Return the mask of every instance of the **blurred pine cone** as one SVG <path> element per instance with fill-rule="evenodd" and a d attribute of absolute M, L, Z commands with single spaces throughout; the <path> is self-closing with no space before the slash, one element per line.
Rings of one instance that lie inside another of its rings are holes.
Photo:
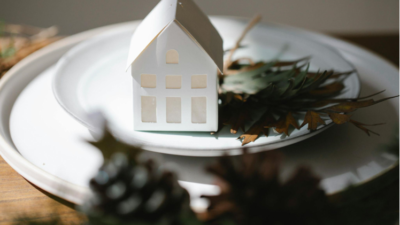
<path fill-rule="evenodd" d="M 279 165 L 281 161 L 281 157 L 276 153 L 266 152 L 254 154 L 250 154 L 245 150 L 241 157 L 231 157 L 225 156 L 220 158 L 217 163 L 207 168 L 207 171 L 218 177 L 217 183 L 221 189 L 221 193 L 216 196 L 202 196 L 209 200 L 210 204 L 207 212 L 201 215 L 202 220 L 217 222 L 228 218 L 239 224 L 251 225 L 282 224 L 334 224 L 332 216 L 332 210 L 328 203 L 328 200 L 323 190 L 319 188 L 320 179 L 315 176 L 307 167 L 299 168 L 287 182 L 283 183 L 279 180 Z"/>
<path fill-rule="evenodd" d="M 189 204 L 189 196 L 186 190 L 179 186 L 174 174 L 170 172 L 161 170 L 153 161 L 149 160 L 145 162 L 138 162 L 138 160 L 132 160 L 124 154 L 120 153 L 114 153 L 111 157 L 100 169 L 95 177 L 90 182 L 90 187 L 94 193 L 93 198 L 83 207 L 83 211 L 88 215 L 90 224 L 175 224 L 180 224 L 179 220 L 183 213 L 190 211 Z"/>

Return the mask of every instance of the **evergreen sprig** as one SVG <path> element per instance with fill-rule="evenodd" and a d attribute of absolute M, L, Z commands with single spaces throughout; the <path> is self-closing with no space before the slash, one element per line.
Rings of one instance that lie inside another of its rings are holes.
<path fill-rule="evenodd" d="M 357 71 L 350 71 L 339 72 L 335 71 L 309 71 L 310 57 L 306 57 L 292 61 L 281 61 L 277 60 L 253 62 L 251 56 L 231 61 L 232 57 L 246 33 L 260 19 L 256 17 L 248 26 L 233 48 L 229 52 L 229 56 L 225 63 L 224 72 L 219 77 L 220 89 L 219 98 L 221 102 L 219 112 L 219 131 L 227 124 L 231 127 L 230 132 L 235 134 L 241 129 L 244 133 L 237 138 L 242 139 L 242 146 L 255 141 L 261 133 L 268 137 L 270 128 L 280 134 L 290 135 L 291 127 L 298 129 L 306 125 L 309 131 L 317 130 L 320 125 L 326 125 L 326 121 L 329 120 L 338 125 L 350 123 L 362 130 L 368 135 L 372 134 L 380 135 L 366 127 L 375 126 L 382 124 L 367 124 L 351 119 L 352 115 L 356 110 L 374 105 L 398 96 L 391 97 L 375 100 L 370 98 L 383 92 L 383 91 L 364 97 L 344 99 L 336 98 L 344 89 L 344 79 Z M 297 119 L 303 120 L 303 124 L 298 124 Z"/>

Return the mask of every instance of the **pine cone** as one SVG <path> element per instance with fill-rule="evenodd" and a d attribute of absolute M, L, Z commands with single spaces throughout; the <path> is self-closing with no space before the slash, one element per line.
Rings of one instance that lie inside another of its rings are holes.
<path fill-rule="evenodd" d="M 90 187 L 94 193 L 93 199 L 82 209 L 89 216 L 89 222 L 95 224 L 154 224 L 158 223 L 167 224 L 179 224 L 179 217 L 182 212 L 189 210 L 189 196 L 186 190 L 179 186 L 173 173 L 166 171 L 162 171 L 157 167 L 153 161 L 149 160 L 143 163 L 131 160 L 125 154 L 119 153 L 114 153 L 110 159 L 101 168 L 98 172 L 95 178 L 90 181 Z"/>
<path fill-rule="evenodd" d="M 208 167 L 207 171 L 215 175 L 219 178 L 217 182 L 221 189 L 221 193 L 216 196 L 202 196 L 209 200 L 210 204 L 207 212 L 200 216 L 207 221 L 220 221 L 219 219 L 229 218 L 234 220 L 238 224 L 252 225 L 261 224 L 265 225 L 268 224 L 330 224 L 329 220 L 331 209 L 324 191 L 318 187 L 320 179 L 314 176 L 308 168 L 299 168 L 292 177 L 287 182 L 283 183 L 279 180 L 279 165 L 281 161 L 281 157 L 276 153 L 266 152 L 254 154 L 250 154 L 245 150 L 242 156 L 238 158 L 225 156 L 220 158 L 216 164 Z"/>

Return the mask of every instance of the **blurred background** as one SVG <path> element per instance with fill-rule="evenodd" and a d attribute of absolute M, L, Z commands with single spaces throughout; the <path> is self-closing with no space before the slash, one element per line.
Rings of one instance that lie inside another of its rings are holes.
<path fill-rule="evenodd" d="M 318 31 L 335 34 L 388 33 L 398 33 L 399 25 L 399 0 L 394 0 L 194 0 L 208 15 L 223 15 L 251 17 L 256 13 L 262 14 L 264 21 L 271 21 Z M 92 28 L 109 24 L 144 18 L 160 0 L 56 0 L 0 0 L 0 18 L 9 22 L 26 24 L 45 27 L 57 24 L 61 29 L 61 34 L 72 34 Z"/>
<path fill-rule="evenodd" d="M 264 22 L 273 22 L 324 33 L 349 41 L 378 53 L 398 66 L 399 62 L 399 0 L 194 0 L 207 15 L 241 16 L 250 18 L 257 13 L 262 14 Z M 160 0 L 0 0 L 0 22 L 29 25 L 45 28 L 55 25 L 59 28 L 61 35 L 70 35 L 90 29 L 111 24 L 134 20 L 143 19 Z M 67 206 L 54 202 L 43 193 L 35 189 L 18 174 L 0 157 L 0 224 L 7 224 L 16 215 L 33 214 L 37 213 L 42 218 L 49 218 L 55 207 L 60 217 L 67 221 L 78 221 L 82 221 L 68 203 L 58 200 Z M 361 202 L 367 207 L 374 203 L 373 199 L 398 199 L 398 183 L 397 181 Z M 383 216 L 394 213 L 398 213 L 398 202 L 392 201 L 396 210 L 389 209 Z M 386 209 L 384 205 L 378 204 L 375 209 L 379 210 Z"/>
<path fill-rule="evenodd" d="M 263 17 L 263 21 L 269 21 L 326 33 L 340 37 L 363 45 L 383 55 L 389 55 L 393 62 L 398 63 L 399 5 L 399 0 L 193 0 L 209 15 L 222 15 L 250 17 L 259 12 Z M 14 23 L 45 27 L 57 25 L 62 35 L 69 35 L 89 29 L 110 24 L 132 20 L 143 19 L 160 0 L 46 0 L 0 0 L 0 19 L 10 23 Z M 389 47 L 387 42 L 392 43 Z"/>

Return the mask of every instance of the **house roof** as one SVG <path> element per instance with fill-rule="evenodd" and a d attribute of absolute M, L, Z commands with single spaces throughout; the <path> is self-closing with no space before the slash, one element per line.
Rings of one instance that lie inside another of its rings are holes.
<path fill-rule="evenodd" d="M 164 29 L 171 23 L 175 21 L 210 57 L 214 62 L 220 71 L 222 71 L 223 65 L 223 42 L 221 37 L 206 15 L 201 10 L 192 0 L 161 0 L 158 4 L 147 16 L 138 27 L 132 36 L 127 65 L 128 68 L 147 47 L 151 42 L 155 40 Z"/>

